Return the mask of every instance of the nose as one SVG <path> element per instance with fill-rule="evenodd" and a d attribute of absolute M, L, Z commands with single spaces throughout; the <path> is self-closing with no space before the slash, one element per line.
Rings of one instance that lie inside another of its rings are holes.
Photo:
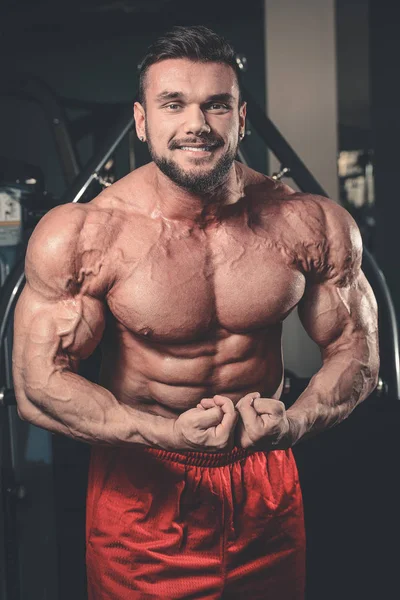
<path fill-rule="evenodd" d="M 198 136 L 206 133 L 210 133 L 211 129 L 205 117 L 204 113 L 199 106 L 192 106 L 188 108 L 186 113 L 187 117 L 185 125 L 185 133 L 194 135 Z"/>

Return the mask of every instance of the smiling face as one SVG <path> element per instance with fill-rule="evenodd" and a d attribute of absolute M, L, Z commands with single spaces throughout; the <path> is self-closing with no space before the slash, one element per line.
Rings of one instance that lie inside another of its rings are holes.
<path fill-rule="evenodd" d="M 166 59 L 150 66 L 146 75 L 145 98 L 144 106 L 135 102 L 134 112 L 138 137 L 145 137 L 153 160 L 160 170 L 179 186 L 196 193 L 206 193 L 211 191 L 223 182 L 232 165 L 236 155 L 240 135 L 244 130 L 246 105 L 239 106 L 239 90 L 236 74 L 230 66 L 222 63 L 208 62 L 196 62 L 186 59 Z"/>

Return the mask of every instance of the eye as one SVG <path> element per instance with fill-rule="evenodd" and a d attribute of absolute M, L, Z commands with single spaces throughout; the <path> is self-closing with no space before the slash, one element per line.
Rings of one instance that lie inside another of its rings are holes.
<path fill-rule="evenodd" d="M 221 112 L 230 110 L 229 109 L 229 105 L 223 103 L 219 103 L 215 102 L 208 105 L 208 110 L 217 111 L 221 111 Z"/>
<path fill-rule="evenodd" d="M 165 105 L 165 108 L 170 109 L 168 110 L 175 111 L 182 107 L 179 104 L 175 103 L 171 103 L 167 105 Z"/>

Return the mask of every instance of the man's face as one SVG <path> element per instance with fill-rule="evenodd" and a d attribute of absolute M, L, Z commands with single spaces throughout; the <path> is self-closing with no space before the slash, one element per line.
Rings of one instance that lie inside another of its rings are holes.
<path fill-rule="evenodd" d="M 146 137 L 152 158 L 161 171 L 181 187 L 196 193 L 208 193 L 222 183 L 236 156 L 240 132 L 244 131 L 246 105 L 239 106 L 239 90 L 236 76 L 232 68 L 226 64 L 194 62 L 187 59 L 167 59 L 151 66 L 146 74 L 145 97 L 145 107 L 135 102 L 135 118 L 138 135 Z"/>

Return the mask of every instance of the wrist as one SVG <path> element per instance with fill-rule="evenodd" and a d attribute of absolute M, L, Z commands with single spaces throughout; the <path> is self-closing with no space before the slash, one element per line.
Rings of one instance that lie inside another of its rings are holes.
<path fill-rule="evenodd" d="M 155 445 L 159 446 L 165 450 L 170 451 L 178 450 L 179 446 L 178 434 L 175 426 L 177 419 L 171 419 L 163 417 L 159 417 L 162 421 L 160 421 L 158 431 L 157 429 L 156 436 Z"/>
<path fill-rule="evenodd" d="M 289 427 L 288 431 L 288 435 L 290 446 L 294 446 L 304 435 L 307 432 L 306 419 L 304 412 L 302 411 L 293 410 L 289 408 L 286 413 L 287 418 Z"/>

